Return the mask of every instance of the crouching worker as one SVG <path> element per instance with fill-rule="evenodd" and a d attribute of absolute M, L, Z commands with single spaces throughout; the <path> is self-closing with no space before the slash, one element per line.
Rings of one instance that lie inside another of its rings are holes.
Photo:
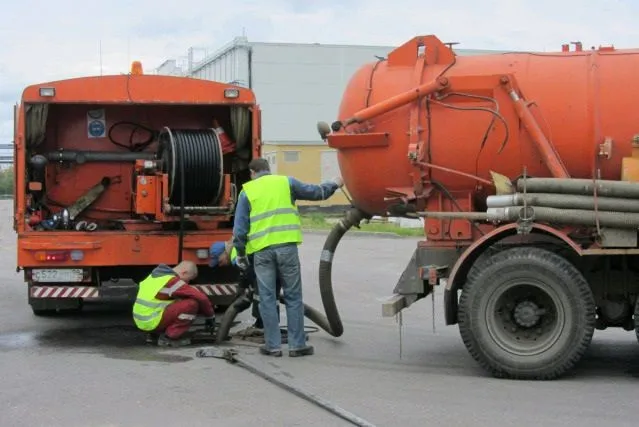
<path fill-rule="evenodd" d="M 198 314 L 204 317 L 208 327 L 212 327 L 214 316 L 213 307 L 207 296 L 196 288 L 186 284 L 197 277 L 197 266 L 192 261 L 183 261 L 173 268 L 163 264 L 155 268 L 147 278 L 140 282 L 136 300 L 133 307 L 133 318 L 138 329 L 157 336 L 159 346 L 182 346 L 191 344 L 191 339 L 185 335 Z"/>

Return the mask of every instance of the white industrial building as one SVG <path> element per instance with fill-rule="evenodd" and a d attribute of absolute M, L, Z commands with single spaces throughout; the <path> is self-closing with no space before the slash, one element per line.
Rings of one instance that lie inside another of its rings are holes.
<path fill-rule="evenodd" d="M 336 119 L 343 92 L 349 80 L 356 70 L 364 64 L 385 56 L 397 46 L 376 46 L 249 42 L 246 37 L 238 37 L 214 53 L 190 48 L 185 58 L 167 60 L 154 71 L 158 74 L 187 76 L 235 84 L 253 89 L 262 112 L 262 126 L 263 154 L 270 162 L 274 172 L 293 175 L 310 182 L 317 182 L 339 174 L 335 152 L 319 138 L 316 126 L 318 121 L 332 122 Z M 470 55 L 499 52 L 494 51 L 454 49 L 458 55 Z M 328 202 L 334 204 L 345 204 L 346 200 L 341 194 L 337 194 Z"/>
<path fill-rule="evenodd" d="M 197 49 L 189 48 L 187 57 L 181 60 L 169 59 L 155 70 L 158 74 L 182 75 L 234 84 L 251 88 L 255 93 L 262 110 L 262 137 L 265 144 L 316 144 L 320 142 L 316 129 L 316 121 L 323 120 L 329 123 L 335 120 L 343 91 L 352 74 L 365 63 L 375 61 L 377 57 L 384 57 L 397 46 L 374 46 L 249 42 L 246 37 L 236 37 L 233 41 L 215 52 L 195 60 Z M 458 55 L 482 54 L 494 51 L 455 49 Z"/>

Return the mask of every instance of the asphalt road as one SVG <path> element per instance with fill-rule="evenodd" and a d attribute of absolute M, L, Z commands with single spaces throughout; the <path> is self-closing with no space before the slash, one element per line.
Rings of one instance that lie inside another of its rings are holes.
<path fill-rule="evenodd" d="M 403 314 L 402 349 L 400 358 L 399 325 L 395 319 L 382 318 L 379 298 L 390 294 L 417 240 L 362 237 L 345 237 L 339 249 L 333 270 L 336 295 L 346 332 L 336 339 L 321 331 L 311 334 L 310 341 L 317 348 L 314 357 L 272 359 L 258 355 L 254 347 L 239 347 L 241 357 L 379 426 L 597 426 L 635 426 L 635 393 L 639 371 L 639 345 L 632 334 L 618 331 L 596 332 L 591 349 L 572 377 L 550 382 L 524 382 L 492 379 L 477 367 L 463 346 L 456 327 L 444 327 L 440 294 L 435 298 L 436 332 L 432 331 L 431 299 L 417 303 Z M 180 426 L 346 426 L 350 424 L 251 373 L 222 360 L 195 358 L 196 348 L 168 350 L 145 346 L 143 337 L 131 329 L 127 308 L 112 312 L 91 308 L 81 315 L 45 319 L 32 316 L 21 274 L 15 273 L 15 235 L 11 229 L 10 202 L 2 201 L 0 229 L 2 289 L 0 303 L 0 426 L 45 426 L 49 427 Z M 325 236 L 308 234 L 301 248 L 306 302 L 321 309 L 317 283 L 318 258 Z"/>

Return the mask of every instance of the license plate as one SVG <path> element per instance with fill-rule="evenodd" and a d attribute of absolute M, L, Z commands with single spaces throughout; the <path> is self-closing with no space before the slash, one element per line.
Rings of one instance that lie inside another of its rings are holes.
<path fill-rule="evenodd" d="M 32 278 L 34 282 L 44 283 L 57 282 L 82 282 L 84 275 L 83 269 L 34 269 L 32 272 Z"/>

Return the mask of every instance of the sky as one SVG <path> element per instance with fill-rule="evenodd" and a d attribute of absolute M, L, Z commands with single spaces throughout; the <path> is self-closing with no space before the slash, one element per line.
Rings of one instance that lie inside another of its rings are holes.
<path fill-rule="evenodd" d="M 469 0 L 325 0 L 321 1 L 301 0 L 224 1 L 208 0 L 169 1 L 165 0 L 113 0 L 103 3 L 86 3 L 75 0 L 22 0 L 15 2 L 4 2 L 0 18 L 0 145 L 13 141 L 13 105 L 19 101 L 22 90 L 28 85 L 59 79 L 91 75 L 127 73 L 132 60 L 141 60 L 145 71 L 150 71 L 167 59 L 185 56 L 189 47 L 206 48 L 212 51 L 244 33 L 250 41 L 358 44 L 397 46 L 417 35 L 435 34 L 444 42 L 459 42 L 458 48 L 558 51 L 562 43 L 579 40 L 585 47 L 614 44 L 617 48 L 639 48 L 639 0 L 484 0 L 474 3 Z"/>

